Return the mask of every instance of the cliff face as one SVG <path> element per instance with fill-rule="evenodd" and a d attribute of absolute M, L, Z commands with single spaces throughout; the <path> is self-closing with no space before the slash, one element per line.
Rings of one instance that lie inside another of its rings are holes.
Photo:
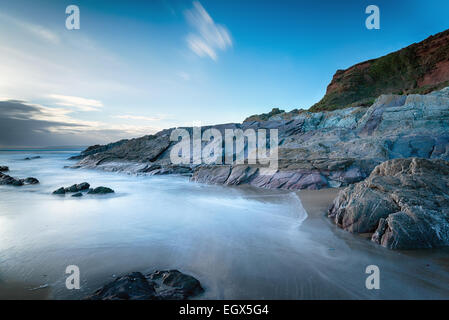
<path fill-rule="evenodd" d="M 327 88 L 326 94 L 323 98 L 309 110 L 313 112 L 339 109 L 352 106 L 370 106 L 375 98 L 382 94 L 407 94 L 416 93 L 425 94 L 440 89 L 449 85 L 449 29 L 443 32 L 430 37 L 422 42 L 413 44 L 405 48 L 382 57 L 357 64 L 345 70 L 338 70 Z"/>
<path fill-rule="evenodd" d="M 241 124 L 227 124 L 212 126 L 223 134 L 225 129 L 278 129 L 279 141 L 279 166 L 277 171 L 268 175 L 264 173 L 260 165 L 249 164 L 227 165 L 209 165 L 201 164 L 175 165 L 170 162 L 170 152 L 176 143 L 170 140 L 171 128 L 156 134 L 105 146 L 97 146 L 82 154 L 75 167 L 94 168 L 112 171 L 122 171 L 145 174 L 168 174 L 173 173 L 190 175 L 193 181 L 231 185 L 249 184 L 257 187 L 295 190 L 345 186 L 366 179 L 377 164 L 390 159 L 414 157 L 449 160 L 449 88 L 424 95 L 381 95 L 370 108 L 359 107 L 327 112 L 310 112 L 288 113 L 274 114 L 266 121 L 247 121 Z M 249 149 L 247 140 L 244 149 Z M 202 127 L 204 131 L 210 127 Z"/>

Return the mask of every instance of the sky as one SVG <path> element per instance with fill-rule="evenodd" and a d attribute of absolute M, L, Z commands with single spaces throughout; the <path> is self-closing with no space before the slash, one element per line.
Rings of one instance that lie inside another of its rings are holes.
<path fill-rule="evenodd" d="M 278 0 L 269 1 L 257 0 L 153 0 L 149 1 L 89 0 L 0 0 L 0 147 L 24 147 L 103 144 L 124 138 L 137 137 L 171 127 L 240 122 L 250 115 L 269 112 L 274 106 L 288 111 L 297 108 L 307 109 L 322 98 L 335 71 L 400 49 L 449 28 L 449 1 L 445 0 L 369 0 L 326 1 Z M 368 30 L 365 26 L 367 5 L 377 5 L 380 10 L 380 30 Z M 80 9 L 80 30 L 66 29 L 66 8 L 74 4 Z"/>

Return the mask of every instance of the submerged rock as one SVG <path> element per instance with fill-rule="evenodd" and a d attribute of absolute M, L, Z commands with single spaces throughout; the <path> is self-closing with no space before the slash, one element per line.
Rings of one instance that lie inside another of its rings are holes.
<path fill-rule="evenodd" d="M 38 179 L 37 179 L 33 177 L 29 177 L 25 179 L 22 181 L 26 184 L 37 184 L 39 183 Z"/>
<path fill-rule="evenodd" d="M 30 177 L 23 179 L 15 178 L 0 172 L 0 185 L 5 185 L 20 186 L 32 184 L 37 184 L 39 183 L 38 179 L 31 177 Z"/>
<path fill-rule="evenodd" d="M 81 197 L 84 195 L 80 192 L 73 194 L 72 197 Z"/>
<path fill-rule="evenodd" d="M 84 299 L 91 300 L 183 300 L 200 294 L 205 291 L 201 286 L 199 281 L 191 276 L 183 274 L 177 270 L 170 270 L 168 271 L 156 271 L 146 276 L 139 272 L 135 272 L 118 278 L 99 289 Z"/>
<path fill-rule="evenodd" d="M 27 157 L 22 160 L 32 160 L 39 159 L 42 157 L 38 156 L 34 156 L 30 157 Z"/>
<path fill-rule="evenodd" d="M 371 240 L 385 247 L 392 249 L 410 249 L 449 246 L 449 162 L 442 160 L 431 160 L 416 158 L 396 159 L 385 162 L 375 168 L 371 174 L 365 181 L 352 185 L 341 191 L 328 212 L 328 216 L 334 220 L 337 226 L 354 233 L 372 233 Z"/>
<path fill-rule="evenodd" d="M 69 187 L 63 188 L 65 187 L 62 187 L 54 191 L 53 190 L 53 194 L 59 194 L 61 195 L 67 193 L 78 193 L 82 191 L 86 191 L 89 190 L 90 186 L 89 183 L 85 182 L 79 184 L 75 184 Z"/>
<path fill-rule="evenodd" d="M 71 192 L 72 193 L 83 191 L 85 191 L 89 189 L 90 188 L 90 184 L 86 182 L 82 182 L 84 183 L 76 184 L 75 184 L 67 188 L 65 188 L 65 191 L 69 193 Z"/>
<path fill-rule="evenodd" d="M 60 195 L 64 195 L 66 192 L 64 187 L 62 187 L 54 191 L 53 192 L 52 194 Z"/>
<path fill-rule="evenodd" d="M 110 188 L 101 186 L 93 189 L 89 189 L 88 194 L 104 194 L 115 193 L 113 192 L 115 191 Z"/>
<path fill-rule="evenodd" d="M 6 166 L 0 166 L 0 172 L 5 172 L 9 171 L 9 168 Z"/>

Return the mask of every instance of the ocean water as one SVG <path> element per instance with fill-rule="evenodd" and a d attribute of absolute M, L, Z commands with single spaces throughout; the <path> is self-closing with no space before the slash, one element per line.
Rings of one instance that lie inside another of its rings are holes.
<path fill-rule="evenodd" d="M 322 214 L 312 216 L 306 212 L 297 193 L 249 188 L 215 186 L 192 183 L 186 177 L 168 176 L 138 176 L 92 170 L 63 169 L 74 162 L 67 160 L 75 151 L 4 152 L 0 153 L 0 165 L 9 165 L 13 177 L 37 177 L 41 184 L 21 187 L 0 186 L 0 292 L 3 286 L 3 297 L 7 297 L 10 289 L 26 291 L 42 286 L 50 299 L 79 299 L 120 275 L 134 271 L 149 272 L 159 269 L 177 269 L 199 279 L 206 290 L 200 299 L 449 299 L 449 254 L 447 250 L 432 250 L 393 252 L 377 246 L 366 240 L 338 229 Z M 51 195 L 53 189 L 87 181 L 93 186 L 108 186 L 116 191 L 114 195 L 77 197 Z M 67 265 L 78 265 L 81 275 L 81 290 L 68 290 L 65 286 Z M 380 270 L 380 290 L 368 290 L 365 286 L 367 265 L 377 265 Z M 42 158 L 28 161 L 23 158 L 37 155 Z"/>

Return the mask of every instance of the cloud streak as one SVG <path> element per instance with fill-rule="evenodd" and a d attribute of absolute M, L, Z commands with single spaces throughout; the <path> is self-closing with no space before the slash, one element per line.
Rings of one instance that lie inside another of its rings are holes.
<path fill-rule="evenodd" d="M 201 57 L 208 57 L 215 61 L 218 59 L 218 50 L 224 51 L 233 46 L 231 35 L 224 25 L 216 24 L 212 18 L 204 8 L 199 1 L 193 1 L 193 8 L 185 11 L 185 16 L 188 24 L 196 31 L 191 33 L 187 36 L 187 42 L 190 49 L 196 54 Z"/>
<path fill-rule="evenodd" d="M 9 100 L 7 101 L 0 101 L 0 146 L 13 146 L 18 147 L 23 146 L 42 146 L 85 145 L 102 144 L 121 139 L 145 135 L 154 133 L 161 128 L 121 124 L 109 124 L 98 121 L 85 121 L 74 118 L 70 116 L 71 110 L 63 108 L 56 108 L 39 105 L 16 100 Z"/>
<path fill-rule="evenodd" d="M 55 100 L 55 104 L 59 106 L 72 107 L 76 108 L 82 111 L 97 111 L 104 106 L 101 101 L 92 99 L 88 99 L 80 97 L 73 96 L 69 96 L 54 94 L 50 94 L 48 97 Z"/>
<path fill-rule="evenodd" d="M 117 115 L 111 117 L 119 119 L 135 120 L 152 121 L 156 121 L 161 120 L 161 118 L 153 117 L 140 116 L 130 115 Z"/>
<path fill-rule="evenodd" d="M 55 33 L 44 27 L 43 26 L 27 22 L 11 17 L 0 12 L 0 19 L 7 21 L 11 24 L 13 24 L 19 28 L 43 40 L 57 45 L 60 41 L 60 37 Z"/>

